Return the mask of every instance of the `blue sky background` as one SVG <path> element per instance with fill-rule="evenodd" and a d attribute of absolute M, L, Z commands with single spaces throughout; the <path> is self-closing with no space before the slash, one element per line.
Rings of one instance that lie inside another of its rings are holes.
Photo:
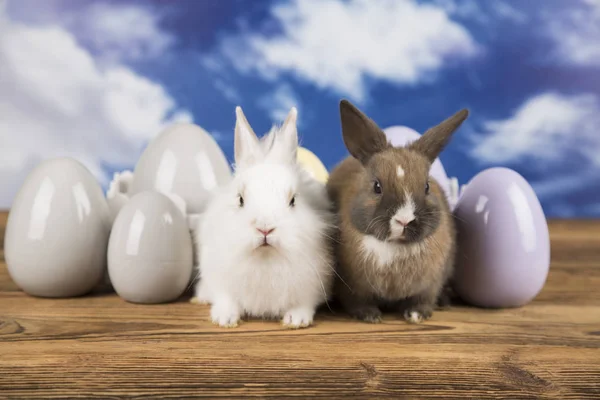
<path fill-rule="evenodd" d="M 504 166 L 517 170 L 532 184 L 548 217 L 599 217 L 600 213 L 600 0 L 491 1 L 459 0 L 369 0 L 363 1 L 317 0 L 275 1 L 207 0 L 150 1 L 0 0 L 0 181 L 0 208 L 7 208 L 27 173 L 43 158 L 69 154 L 87 164 L 105 189 L 114 171 L 133 168 L 146 143 L 172 121 L 193 121 L 214 135 L 231 162 L 235 105 L 241 105 L 257 133 L 267 131 L 273 122 L 280 122 L 293 104 L 299 109 L 301 144 L 316 153 L 329 170 L 347 154 L 341 139 L 338 108 L 340 98 L 349 98 L 384 128 L 393 125 L 406 125 L 421 132 L 466 106 L 472 113 L 441 157 L 446 172 L 464 184 L 485 167 Z"/>

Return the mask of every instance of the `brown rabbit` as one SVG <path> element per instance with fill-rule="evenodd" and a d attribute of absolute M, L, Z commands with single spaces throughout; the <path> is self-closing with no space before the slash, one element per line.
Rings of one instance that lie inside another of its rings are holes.
<path fill-rule="evenodd" d="M 468 110 L 463 110 L 424 133 L 418 140 L 401 148 L 395 148 L 388 141 L 384 133 L 374 122 L 346 100 L 340 102 L 341 123 L 344 143 L 351 155 L 334 168 L 330 175 L 327 186 L 330 197 L 334 203 L 339 221 L 339 242 L 337 250 L 339 276 L 335 286 L 335 293 L 345 310 L 352 316 L 368 322 L 380 322 L 382 314 L 379 307 L 390 306 L 397 308 L 408 322 L 418 323 L 430 317 L 453 270 L 455 251 L 455 226 L 446 198 L 440 186 L 429 174 L 431 165 L 449 141 L 451 136 L 468 116 Z"/>

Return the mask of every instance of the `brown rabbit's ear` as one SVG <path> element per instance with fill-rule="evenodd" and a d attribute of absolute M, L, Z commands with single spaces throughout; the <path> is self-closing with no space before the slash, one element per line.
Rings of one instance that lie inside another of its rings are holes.
<path fill-rule="evenodd" d="M 388 142 L 387 138 L 384 132 L 378 127 L 376 123 L 359 110 L 347 100 L 340 101 L 340 113 L 343 139 L 346 147 L 352 156 L 364 164 L 375 154 L 382 151 L 391 146 Z"/>
<path fill-rule="evenodd" d="M 409 149 L 424 155 L 432 162 L 436 159 L 451 139 L 452 135 L 460 126 L 468 116 L 470 112 L 466 109 L 463 109 L 439 124 L 429 129 L 417 140 L 408 146 Z"/>

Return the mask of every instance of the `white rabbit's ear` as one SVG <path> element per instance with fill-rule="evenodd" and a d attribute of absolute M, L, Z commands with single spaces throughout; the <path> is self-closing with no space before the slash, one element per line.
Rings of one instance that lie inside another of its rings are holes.
<path fill-rule="evenodd" d="M 241 167 L 250 165 L 261 159 L 263 155 L 259 141 L 256 135 L 247 120 L 240 106 L 237 106 L 235 110 L 236 112 L 236 119 L 234 143 L 234 150 L 236 167 Z"/>
<path fill-rule="evenodd" d="M 292 106 L 283 124 L 275 134 L 274 141 L 269 156 L 273 157 L 282 162 L 295 163 L 297 156 L 298 141 L 297 124 L 297 109 Z"/>
<path fill-rule="evenodd" d="M 271 128 L 260 140 L 263 152 L 265 154 L 269 153 L 272 146 L 274 142 L 275 135 L 277 134 L 278 127 L 274 124 Z"/>

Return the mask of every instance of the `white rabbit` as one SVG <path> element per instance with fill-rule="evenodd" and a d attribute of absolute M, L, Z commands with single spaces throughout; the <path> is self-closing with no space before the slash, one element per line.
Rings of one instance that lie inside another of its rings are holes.
<path fill-rule="evenodd" d="M 330 297 L 334 271 L 331 235 L 333 216 L 325 186 L 310 177 L 296 161 L 298 142 L 296 123 L 297 111 L 292 108 L 281 128 L 272 130 L 259 141 L 240 108 L 236 107 L 235 145 L 235 173 L 232 182 L 215 192 L 198 227 L 199 280 L 196 285 L 196 302 L 211 304 L 211 320 L 222 327 L 236 327 L 243 316 L 266 318 L 281 318 L 284 326 L 291 328 L 307 327 L 312 324 L 316 309 Z"/>

